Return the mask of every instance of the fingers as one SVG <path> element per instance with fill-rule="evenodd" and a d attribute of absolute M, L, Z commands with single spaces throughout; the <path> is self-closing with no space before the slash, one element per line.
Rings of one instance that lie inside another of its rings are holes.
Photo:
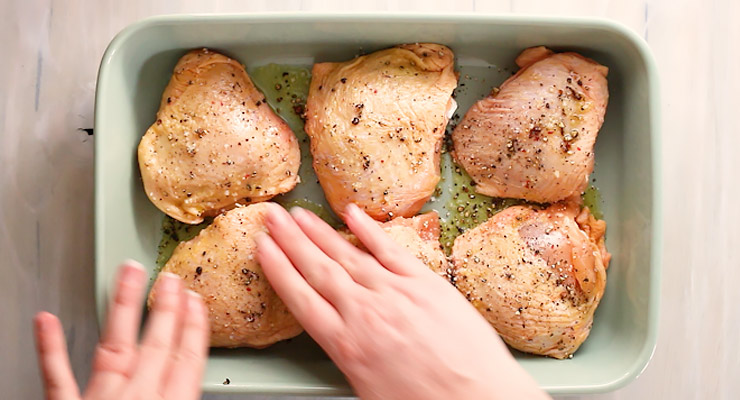
<path fill-rule="evenodd" d="M 147 273 L 141 265 L 134 261 L 125 261 L 119 269 L 114 294 L 110 305 L 102 338 L 96 349 L 91 378 L 87 389 L 97 393 L 106 393 L 113 388 L 113 390 L 128 379 L 136 361 L 138 335 L 141 318 L 143 298 L 146 286 Z"/>
<path fill-rule="evenodd" d="M 375 259 L 349 242 L 330 226 L 313 213 L 299 207 L 294 207 L 290 212 L 297 224 L 307 237 L 322 251 L 346 270 L 355 281 L 367 287 L 372 287 L 374 283 L 383 277 L 387 272 Z"/>
<path fill-rule="evenodd" d="M 350 296 L 363 288 L 354 282 L 345 269 L 321 251 L 303 232 L 288 213 L 281 207 L 273 204 L 265 219 L 265 224 L 275 242 L 293 265 L 313 288 L 341 312 L 352 306 Z"/>
<path fill-rule="evenodd" d="M 155 391 L 169 361 L 171 352 L 175 345 L 175 339 L 182 322 L 185 299 L 182 282 L 178 276 L 163 271 L 158 277 L 152 289 L 155 293 L 154 302 L 145 329 L 139 349 L 139 355 L 135 372 L 132 378 L 135 387 L 152 387 Z"/>
<path fill-rule="evenodd" d="M 258 260 L 268 280 L 278 295 L 295 317 L 312 337 L 322 346 L 327 345 L 327 338 L 340 330 L 343 324 L 342 319 L 335 308 L 312 287 L 306 281 L 271 237 L 265 234 L 261 234 L 256 237 L 258 251 L 257 254 Z"/>
<path fill-rule="evenodd" d="M 202 377 L 208 352 L 209 330 L 207 310 L 199 295 L 191 291 L 186 291 L 185 310 L 182 327 L 181 339 L 173 355 L 171 367 L 164 392 L 164 398 L 171 399 L 200 399 Z"/>
<path fill-rule="evenodd" d="M 105 345 L 124 346 L 134 347 L 137 342 L 142 310 L 142 301 L 146 286 L 146 279 L 148 275 L 144 268 L 137 262 L 130 260 L 124 262 L 119 269 L 116 288 L 107 319 L 106 326 L 101 344 Z"/>
<path fill-rule="evenodd" d="M 79 399 L 79 390 L 72 372 L 68 356 L 66 343 L 60 322 L 54 315 L 46 312 L 41 312 L 36 315 L 34 322 L 38 359 L 45 387 L 46 399 L 55 400 Z"/>
<path fill-rule="evenodd" d="M 405 249 L 392 240 L 377 223 L 377 222 L 368 216 L 354 204 L 349 204 L 345 212 L 347 225 L 350 229 L 366 247 L 371 255 L 375 257 L 384 267 L 390 271 L 400 275 L 412 275 L 419 270 L 416 266 L 418 265 L 418 260 Z"/>

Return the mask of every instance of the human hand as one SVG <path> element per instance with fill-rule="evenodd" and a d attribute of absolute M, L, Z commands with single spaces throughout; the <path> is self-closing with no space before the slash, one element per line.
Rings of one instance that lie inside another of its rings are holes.
<path fill-rule="evenodd" d="M 137 262 L 127 261 L 119 268 L 115 292 L 109 308 L 106 326 L 94 357 L 92 374 L 85 393 L 81 396 L 71 369 L 64 336 L 60 322 L 54 315 L 46 312 L 39 312 L 35 318 L 35 330 L 39 363 L 48 400 L 88 399 L 196 399 L 200 397 L 202 375 L 208 351 L 208 337 L 209 333 L 206 309 L 198 294 L 183 290 L 183 284 L 177 276 L 170 274 L 161 274 L 155 285 L 156 295 L 140 344 L 138 339 L 147 276 L 146 272 Z"/>
<path fill-rule="evenodd" d="M 354 205 L 350 205 L 345 213 L 348 226 L 368 250 L 368 254 L 353 246 L 314 214 L 299 208 L 291 210 L 292 215 L 275 205 L 265 220 L 270 234 L 258 237 L 258 259 L 267 278 L 290 310 L 306 330 L 327 353 L 346 376 L 359 397 L 366 399 L 540 399 L 548 397 L 515 361 L 491 326 L 451 284 L 430 270 L 420 261 L 388 237 L 380 226 Z"/>

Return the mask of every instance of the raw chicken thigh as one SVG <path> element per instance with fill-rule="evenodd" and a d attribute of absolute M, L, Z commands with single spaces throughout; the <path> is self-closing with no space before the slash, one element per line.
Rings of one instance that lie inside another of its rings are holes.
<path fill-rule="evenodd" d="M 375 219 L 388 220 L 398 216 L 409 217 L 415 215 L 432 194 L 440 178 L 439 158 L 442 140 L 449 117 L 454 110 L 455 104 L 451 96 L 458 80 L 453 68 L 454 55 L 448 47 L 436 44 L 407 44 L 380 51 L 342 63 L 320 63 L 314 65 L 308 98 L 305 129 L 310 137 L 313 165 L 330 206 L 340 217 L 348 203 L 355 203 Z"/>
<path fill-rule="evenodd" d="M 606 270 L 610 257 L 604 245 L 605 222 L 595 219 L 586 208 L 582 209 L 575 203 L 557 203 L 545 209 L 522 206 L 509 207 L 477 227 L 467 231 L 455 240 L 452 253 L 453 275 L 456 286 L 492 325 L 509 345 L 521 351 L 558 358 L 566 358 L 573 354 L 588 336 L 592 325 L 594 313 L 604 292 L 606 281 Z"/>
<path fill-rule="evenodd" d="M 476 191 L 492 197 L 517 198 L 542 203 L 556 202 L 581 193 L 585 188 L 594 164 L 594 146 L 598 132 L 603 122 L 608 100 L 608 93 L 606 76 L 608 71 L 606 67 L 572 52 L 556 54 L 543 47 L 525 49 L 516 60 L 521 69 L 486 98 L 477 102 L 466 114 L 453 133 L 454 158 L 476 182 Z"/>
<path fill-rule="evenodd" d="M 254 237 L 258 232 L 267 232 L 263 222 L 270 205 L 266 202 L 242 207 L 237 207 L 215 218 L 212 224 L 205 228 L 193 239 L 180 243 L 162 270 L 177 275 L 184 280 L 185 287 L 200 294 L 208 308 L 211 330 L 210 341 L 211 347 L 247 347 L 262 348 L 300 334 L 303 330 L 270 285 L 257 261 Z M 149 298 L 151 303 L 154 295 L 151 291 Z"/>
<path fill-rule="evenodd" d="M 138 159 L 146 194 L 159 209 L 179 221 L 194 224 L 202 222 L 205 216 L 214 216 L 238 203 L 245 204 L 262 201 L 291 190 L 299 181 L 300 149 L 294 134 L 283 120 L 270 109 L 263 96 L 255 87 L 241 64 L 221 54 L 204 49 L 188 52 L 177 64 L 170 82 L 164 91 L 157 119 L 142 138 L 138 150 Z"/>

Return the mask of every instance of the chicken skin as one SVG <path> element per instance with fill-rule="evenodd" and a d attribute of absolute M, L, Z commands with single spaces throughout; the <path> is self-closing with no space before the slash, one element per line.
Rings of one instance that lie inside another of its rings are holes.
<path fill-rule="evenodd" d="M 300 150 L 295 136 L 286 123 L 269 108 L 263 96 L 255 87 L 241 64 L 225 56 L 207 49 L 188 52 L 177 64 L 171 79 L 163 94 L 156 120 L 142 138 L 138 148 L 138 158 L 145 191 L 152 202 L 164 213 L 184 223 L 195 224 L 202 222 L 205 216 L 214 216 L 238 203 L 245 204 L 267 200 L 279 194 L 290 191 L 299 181 Z"/>
<path fill-rule="evenodd" d="M 555 53 L 543 47 L 525 49 L 516 60 L 520 70 L 486 98 L 477 102 L 466 114 L 452 134 L 454 158 L 476 182 L 476 191 L 492 197 L 515 198 L 542 203 L 556 202 L 580 194 L 585 189 L 594 165 L 594 146 L 598 132 L 603 122 L 608 100 L 607 68 L 575 53 Z"/>
<path fill-rule="evenodd" d="M 305 129 L 309 136 L 314 168 L 330 206 L 341 217 L 347 204 L 354 203 L 375 219 L 385 221 L 399 216 L 410 217 L 416 214 L 432 194 L 440 178 L 439 164 L 441 145 L 447 123 L 455 104 L 451 96 L 457 82 L 457 76 L 453 69 L 454 55 L 449 48 L 436 44 L 407 44 L 380 51 L 342 63 L 320 63 L 314 65 L 308 98 Z"/>
<path fill-rule="evenodd" d="M 266 202 L 233 209 L 215 218 L 212 224 L 204 229 L 193 239 L 180 243 L 162 270 L 175 274 L 182 278 L 187 289 L 193 290 L 201 295 L 208 309 L 211 329 L 210 340 L 211 347 L 245 347 L 262 348 L 300 334 L 303 330 L 270 285 L 257 261 L 255 235 L 259 232 L 267 232 L 263 222 L 270 205 Z M 154 294 L 150 292 L 149 301 L 153 300 Z"/>
<path fill-rule="evenodd" d="M 467 231 L 455 240 L 452 251 L 453 279 L 458 288 L 492 325 L 510 346 L 521 351 L 561 359 L 571 356 L 586 339 L 591 329 L 594 313 L 603 295 L 606 283 L 606 269 L 611 258 L 604 245 L 605 222 L 595 219 L 586 207 L 582 209 L 575 203 L 557 203 L 545 209 L 522 206 L 509 207 L 477 227 Z"/>
<path fill-rule="evenodd" d="M 436 210 L 409 218 L 400 217 L 387 222 L 381 223 L 383 230 L 395 241 L 410 251 L 429 268 L 440 275 L 446 277 L 448 272 L 448 262 L 439 242 L 440 232 L 439 218 Z M 365 250 L 359 240 L 351 233 L 344 231 L 339 232 L 354 245 Z"/>

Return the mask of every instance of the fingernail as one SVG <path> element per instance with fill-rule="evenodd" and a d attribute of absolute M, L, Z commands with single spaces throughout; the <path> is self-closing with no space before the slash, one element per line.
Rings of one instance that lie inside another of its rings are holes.
<path fill-rule="evenodd" d="M 135 260 L 131 259 L 125 259 L 122 264 L 128 266 L 139 269 L 143 271 L 146 271 L 145 267 L 142 264 Z"/>
<path fill-rule="evenodd" d="M 143 281 L 148 274 L 145 268 L 141 264 L 134 260 L 125 260 L 121 265 L 120 271 L 120 275 L 119 279 L 123 282 L 129 284 L 138 284 Z"/>
<path fill-rule="evenodd" d="M 163 292 L 176 293 L 179 291 L 180 279 L 177 275 L 167 272 L 161 272 L 160 275 L 158 289 Z"/>
<path fill-rule="evenodd" d="M 359 210 L 358 206 L 353 203 L 349 203 L 345 209 L 345 212 L 349 215 L 356 215 Z"/>
<path fill-rule="evenodd" d="M 34 318 L 34 322 L 38 331 L 47 331 L 50 326 L 50 322 L 49 324 L 50 318 L 51 314 L 45 311 L 43 311 L 36 314 Z"/>
<path fill-rule="evenodd" d="M 263 231 L 260 231 L 256 233 L 254 237 L 255 242 L 259 243 L 260 242 L 264 240 L 267 235 L 267 233 Z"/>
<path fill-rule="evenodd" d="M 270 207 L 267 214 L 266 223 L 280 223 L 284 222 L 284 216 L 286 211 L 280 206 L 277 205 Z"/>
<path fill-rule="evenodd" d="M 290 213 L 294 220 L 304 220 L 304 222 L 308 222 L 310 217 L 310 211 L 307 210 L 297 206 L 292 208 L 291 207 Z"/>

